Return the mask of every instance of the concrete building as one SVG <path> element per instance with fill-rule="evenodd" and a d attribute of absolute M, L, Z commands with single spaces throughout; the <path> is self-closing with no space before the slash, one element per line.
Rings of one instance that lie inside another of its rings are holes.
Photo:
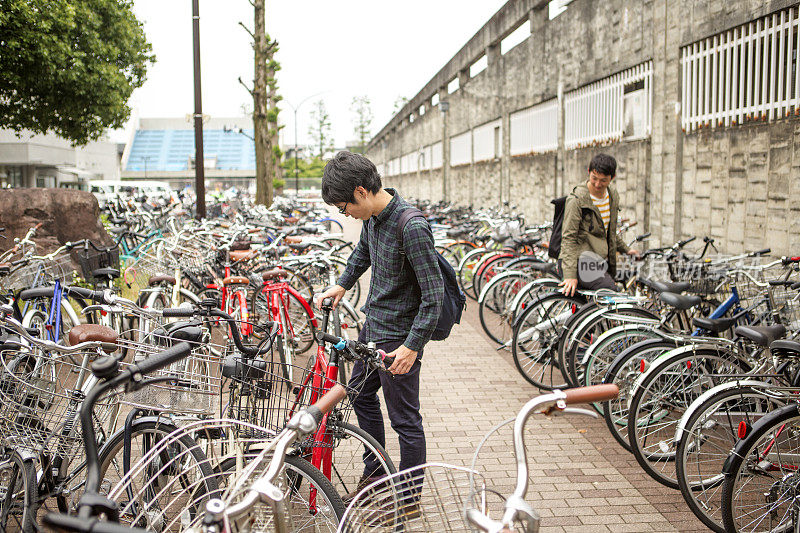
<path fill-rule="evenodd" d="M 53 134 L 42 135 L 24 131 L 18 135 L 12 130 L 0 129 L 0 187 L 68 187 L 88 190 L 87 181 L 94 179 L 119 179 L 120 173 L 118 146 L 104 138 L 81 147 L 74 147 L 66 140 Z"/>
<path fill-rule="evenodd" d="M 552 218 L 551 198 L 565 194 L 585 179 L 587 164 L 596 151 L 612 153 L 620 164 L 615 186 L 621 195 L 622 214 L 640 221 L 640 229 L 654 233 L 651 245 L 668 244 L 688 235 L 711 235 L 728 253 L 771 246 L 774 254 L 796 254 L 800 248 L 800 79 L 800 16 L 798 2 L 782 0 L 575 0 L 552 20 L 547 0 L 510 0 L 476 33 L 370 142 L 367 154 L 378 166 L 387 184 L 399 187 L 404 195 L 489 207 L 508 200 L 523 209 L 532 223 Z"/>

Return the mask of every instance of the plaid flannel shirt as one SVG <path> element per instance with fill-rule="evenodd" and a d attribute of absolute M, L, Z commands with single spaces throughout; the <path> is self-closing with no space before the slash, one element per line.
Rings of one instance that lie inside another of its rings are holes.
<path fill-rule="evenodd" d="M 410 207 L 392 188 L 386 188 L 393 197 L 387 207 L 364 223 L 359 241 L 348 261 L 347 267 L 336 284 L 350 290 L 358 278 L 371 266 L 372 271 L 368 296 L 362 311 L 366 314 L 367 341 L 382 342 L 404 339 L 404 345 L 410 349 L 419 352 L 429 340 L 438 322 L 444 293 L 444 284 L 434 248 L 434 240 L 429 224 L 420 217 L 412 218 L 405 226 L 403 236 L 404 257 L 400 252 L 397 236 L 397 223 L 401 212 Z"/>

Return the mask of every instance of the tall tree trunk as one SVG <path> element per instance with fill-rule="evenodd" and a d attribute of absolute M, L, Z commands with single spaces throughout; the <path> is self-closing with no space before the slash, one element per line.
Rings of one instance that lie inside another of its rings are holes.
<path fill-rule="evenodd" d="M 276 47 L 270 45 L 267 61 L 269 65 L 268 70 L 269 87 L 268 98 L 269 114 L 269 132 L 270 136 L 269 140 L 271 153 L 270 158 L 271 175 L 275 178 L 281 178 L 281 161 L 279 145 L 279 128 L 277 120 L 278 114 L 278 106 L 277 83 L 276 79 L 277 71 L 275 67 L 274 54 Z"/>
<path fill-rule="evenodd" d="M 269 206 L 272 202 L 272 176 L 273 172 L 271 138 L 269 131 L 268 114 L 267 80 L 268 76 L 267 67 L 269 48 L 265 27 L 265 0 L 253 0 L 255 17 L 254 28 L 255 41 L 254 45 L 255 71 L 253 91 L 253 117 L 256 160 L 256 203 Z"/>

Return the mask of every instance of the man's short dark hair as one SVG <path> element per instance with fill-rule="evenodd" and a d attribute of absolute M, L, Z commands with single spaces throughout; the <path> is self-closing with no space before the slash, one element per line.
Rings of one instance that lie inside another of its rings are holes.
<path fill-rule="evenodd" d="M 346 151 L 340 151 L 332 159 L 328 161 L 324 168 L 321 186 L 321 190 L 323 201 L 328 204 L 332 204 L 355 201 L 354 192 L 359 185 L 374 194 L 378 193 L 382 187 L 381 179 L 376 167 L 369 159 L 362 155 Z"/>
<path fill-rule="evenodd" d="M 616 173 L 617 165 L 615 158 L 610 155 L 603 153 L 599 153 L 594 156 L 589 164 L 588 171 L 595 171 L 599 174 L 614 177 Z"/>

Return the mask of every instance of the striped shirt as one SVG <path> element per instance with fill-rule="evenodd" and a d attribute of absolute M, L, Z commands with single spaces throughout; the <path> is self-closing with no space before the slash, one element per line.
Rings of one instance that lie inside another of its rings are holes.
<path fill-rule="evenodd" d="M 359 242 L 350 257 L 344 272 L 336 284 L 349 290 L 368 267 L 372 267 L 369 292 L 366 302 L 362 309 L 366 316 L 366 339 L 377 343 L 403 339 L 407 348 L 419 352 L 430 338 L 438 322 L 444 293 L 444 284 L 434 247 L 433 237 L 429 224 L 425 219 L 416 217 L 409 220 L 403 231 L 403 245 L 405 256 L 400 254 L 397 236 L 397 223 L 401 213 L 410 207 L 393 189 L 386 188 L 393 198 L 381 213 L 364 222 Z"/>
<path fill-rule="evenodd" d="M 595 206 L 599 210 L 605 229 L 608 230 L 610 219 L 610 200 L 609 195 L 606 189 L 605 197 L 599 199 L 594 196 L 590 194 L 592 201 Z"/>

